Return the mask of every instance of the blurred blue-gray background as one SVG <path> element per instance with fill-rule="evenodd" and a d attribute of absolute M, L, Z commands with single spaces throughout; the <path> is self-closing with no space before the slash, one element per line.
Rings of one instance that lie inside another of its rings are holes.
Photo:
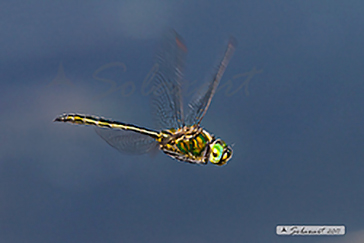
<path fill-rule="evenodd" d="M 0 122 L 2 129 L 0 136 L 0 243 L 87 242 L 331 242 L 364 242 L 364 149 L 364 95 L 364 41 L 364 5 L 361 1 L 208 1 L 129 1 L 1 1 L 0 6 Z M 142 126 L 153 127 L 145 79 L 153 66 L 154 57 L 164 31 L 172 27 L 184 38 L 187 47 L 185 100 L 209 73 L 223 50 L 230 35 L 235 36 L 239 44 L 202 125 L 208 130 L 234 146 L 234 157 L 226 167 L 196 166 L 175 161 L 161 153 L 154 155 L 130 156 L 121 154 L 99 138 L 92 128 L 53 123 L 55 117 L 64 112 L 77 112 L 98 115 Z M 280 237 L 275 234 L 275 226 L 281 224 L 346 225 L 347 235 L 339 237 Z"/>

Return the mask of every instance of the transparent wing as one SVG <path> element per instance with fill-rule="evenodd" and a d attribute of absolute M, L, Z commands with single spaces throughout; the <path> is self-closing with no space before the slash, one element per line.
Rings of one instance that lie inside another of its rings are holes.
<path fill-rule="evenodd" d="M 227 66 L 235 50 L 236 42 L 235 38 L 231 37 L 228 44 L 223 57 L 216 68 L 213 77 L 209 82 L 205 83 L 197 93 L 192 100 L 188 105 L 190 109 L 186 117 L 186 125 L 200 124 L 200 123 L 207 111 L 211 102 L 212 98 L 216 91 L 216 89 Z"/>
<path fill-rule="evenodd" d="M 131 131 L 117 130 L 108 129 L 102 128 L 95 128 L 96 133 L 111 146 L 123 153 L 130 154 L 141 154 L 148 153 L 158 148 L 158 144 L 156 140 L 149 136 Z"/>
<path fill-rule="evenodd" d="M 183 126 L 183 106 L 181 92 L 181 82 L 183 75 L 183 71 L 187 49 L 181 37 L 173 30 L 170 30 L 166 35 L 157 56 L 156 65 L 156 71 L 152 80 L 152 90 L 151 97 L 152 109 L 154 121 L 159 129 L 175 128 Z"/>

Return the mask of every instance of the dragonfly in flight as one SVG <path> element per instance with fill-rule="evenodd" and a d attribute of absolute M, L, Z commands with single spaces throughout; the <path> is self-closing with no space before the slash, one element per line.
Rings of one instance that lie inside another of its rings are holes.
<path fill-rule="evenodd" d="M 208 132 L 200 126 L 201 122 L 207 111 L 223 74 L 235 50 L 236 44 L 235 38 L 231 37 L 226 48 L 223 56 L 216 68 L 211 79 L 200 89 L 189 104 L 186 116 L 184 116 L 181 89 L 183 78 L 183 71 L 187 49 L 182 38 L 174 31 L 169 31 L 165 36 L 162 47 L 159 51 L 156 60 L 156 70 L 152 79 L 153 92 L 151 94 L 151 99 L 154 117 L 161 130 L 154 130 L 101 117 L 95 116 L 72 113 L 66 113 L 55 118 L 54 122 L 61 122 L 95 126 L 97 134 L 111 146 L 122 152 L 137 154 L 147 153 L 157 148 L 161 150 L 166 154 L 178 160 L 194 164 L 206 165 L 209 162 L 215 165 L 220 166 L 225 165 L 231 158 L 233 153 L 232 148 L 221 139 Z"/>

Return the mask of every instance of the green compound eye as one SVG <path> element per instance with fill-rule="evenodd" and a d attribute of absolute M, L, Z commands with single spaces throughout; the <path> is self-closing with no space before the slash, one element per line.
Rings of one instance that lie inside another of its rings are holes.
<path fill-rule="evenodd" d="M 211 163 L 212 163 L 216 164 L 220 162 L 222 154 L 223 154 L 223 150 L 224 150 L 223 146 L 219 143 L 215 143 L 211 148 L 211 151 L 209 159 Z"/>

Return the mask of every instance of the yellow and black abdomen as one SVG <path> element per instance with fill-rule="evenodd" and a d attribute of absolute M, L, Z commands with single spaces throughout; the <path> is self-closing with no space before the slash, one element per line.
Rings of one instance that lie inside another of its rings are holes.
<path fill-rule="evenodd" d="M 136 132 L 142 134 L 147 135 L 154 138 L 155 139 L 159 138 L 160 136 L 159 132 L 149 129 L 130 124 L 125 123 L 116 121 L 109 120 L 101 117 L 79 114 L 67 113 L 58 117 L 53 121 L 57 122 L 61 122 L 70 123 L 81 125 L 89 125 L 104 128 L 108 128 L 118 130 L 124 130 Z"/>

